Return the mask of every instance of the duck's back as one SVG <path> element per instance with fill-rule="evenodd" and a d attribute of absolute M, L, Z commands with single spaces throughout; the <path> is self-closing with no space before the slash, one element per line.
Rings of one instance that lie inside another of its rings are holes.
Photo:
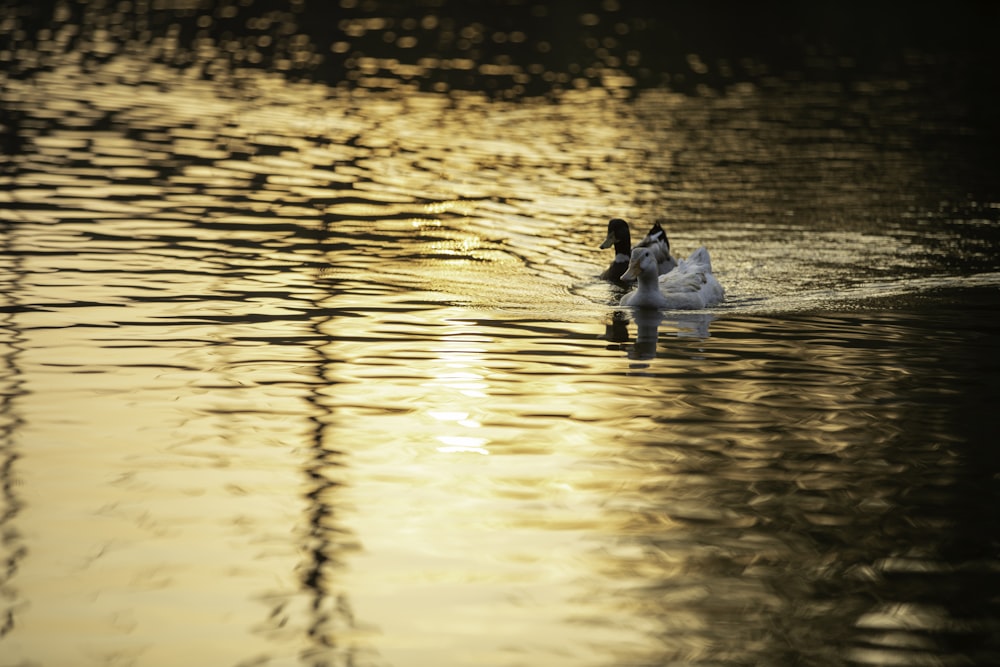
<path fill-rule="evenodd" d="M 703 245 L 686 258 L 680 259 L 675 269 L 659 278 L 660 290 L 673 308 L 701 308 L 716 305 L 724 299 L 724 292 L 719 282 L 711 271 L 711 260 L 707 250 Z"/>

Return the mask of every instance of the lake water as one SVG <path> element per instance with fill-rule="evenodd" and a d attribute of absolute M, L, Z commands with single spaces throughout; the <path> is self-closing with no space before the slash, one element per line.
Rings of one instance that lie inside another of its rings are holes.
<path fill-rule="evenodd" d="M 306 57 L 270 67 L 227 68 L 183 49 L 180 34 L 213 24 L 197 11 L 139 4 L 54 5 L 32 24 L 28 3 L 7 3 L 0 95 L 4 127 L 0 203 L 0 665 L 320 665 L 456 667 L 474 665 L 992 665 L 1000 662 L 1000 467 L 995 414 L 1000 388 L 1000 193 L 996 128 L 984 101 L 947 77 L 966 62 L 908 50 L 890 67 L 866 69 L 844 55 L 815 52 L 796 75 L 777 75 L 761 62 L 679 51 L 685 69 L 660 79 L 641 68 L 572 74 L 516 68 L 512 58 L 408 60 L 407 33 L 463 24 L 440 13 L 386 22 L 388 3 L 340 3 L 354 12 L 326 53 L 352 55 L 350 37 L 390 44 L 398 61 L 358 57 L 326 78 L 289 76 Z M 649 312 L 617 309 L 621 289 L 597 278 L 612 256 L 598 249 L 609 217 L 626 217 L 637 234 L 661 216 L 679 256 L 705 244 L 728 299 L 708 312 Z M 606 26 L 621 39 L 651 21 L 613 21 L 618 3 L 603 3 L 573 25 Z M 215 14 L 257 32 L 244 4 L 218 3 Z M 508 28 L 495 48 L 532 41 Z M 228 51 L 253 65 L 254 48 Z M 607 65 L 619 44 L 602 39 Z"/>

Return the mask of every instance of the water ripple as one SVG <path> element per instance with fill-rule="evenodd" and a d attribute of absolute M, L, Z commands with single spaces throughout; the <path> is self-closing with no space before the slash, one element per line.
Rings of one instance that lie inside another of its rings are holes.
<path fill-rule="evenodd" d="M 968 127 L 941 121 L 927 92 L 901 79 L 839 83 L 755 78 L 720 95 L 582 88 L 551 101 L 500 102 L 478 94 L 342 89 L 250 71 L 216 79 L 123 53 L 87 64 L 54 55 L 28 79 L 5 75 L 0 101 L 18 111 L 23 151 L 3 161 L 0 221 L 0 518 L 5 525 L 3 586 L 13 660 L 65 663 L 77 654 L 123 656 L 123 646 L 150 646 L 133 657 L 145 664 L 177 664 L 175 636 L 214 638 L 192 647 L 208 661 L 453 664 L 529 659 L 547 664 L 800 664 L 989 661 L 996 656 L 995 464 L 988 415 L 996 398 L 996 203 L 969 197 L 965 179 L 947 175 L 962 159 Z M 597 248 L 611 216 L 628 217 L 635 233 L 663 216 L 677 254 L 707 245 L 728 301 L 701 313 L 642 313 L 615 307 L 621 289 L 596 277 L 610 258 Z M 410 71 L 377 59 L 358 69 L 388 87 L 384 70 Z M 693 53 L 688 68 L 708 67 Z"/>

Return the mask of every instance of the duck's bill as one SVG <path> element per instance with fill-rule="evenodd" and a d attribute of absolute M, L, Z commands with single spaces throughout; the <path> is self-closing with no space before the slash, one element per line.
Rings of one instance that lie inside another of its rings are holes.
<path fill-rule="evenodd" d="M 622 275 L 620 279 L 623 281 L 635 280 L 638 276 L 640 272 L 639 264 L 630 262 L 630 263 L 626 270 Z"/>
<path fill-rule="evenodd" d="M 604 242 L 600 245 L 600 249 L 606 249 L 612 247 L 616 242 L 616 237 L 613 231 L 609 231 L 609 232 Z"/>

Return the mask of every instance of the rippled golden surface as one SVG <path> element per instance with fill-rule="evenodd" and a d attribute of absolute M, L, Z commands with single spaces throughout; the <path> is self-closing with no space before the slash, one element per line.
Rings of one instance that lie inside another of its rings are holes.
<path fill-rule="evenodd" d="M 355 93 L 247 73 L 242 96 L 194 77 L 121 58 L 86 73 L 70 62 L 29 82 L 10 80 L 4 95 L 26 111 L 27 150 L 3 174 L 0 322 L 4 614 L 0 648 L 6 664 L 721 665 L 955 664 L 997 657 L 996 571 L 995 512 L 969 512 L 996 502 L 995 457 L 983 452 L 996 387 L 995 271 L 954 269 L 943 253 L 981 267 L 993 251 L 989 237 L 970 233 L 988 214 L 946 189 L 936 157 L 913 145 L 911 98 L 891 84 L 855 98 L 853 132 L 834 133 L 820 120 L 844 102 L 842 92 L 821 86 L 772 91 L 741 85 L 722 97 L 687 97 L 653 90 L 628 103 L 598 91 L 567 95 L 560 104 L 491 102 L 475 94 Z M 728 302 L 712 312 L 648 314 L 616 311 L 617 288 L 596 279 L 611 257 L 596 249 L 610 215 L 633 219 L 633 232 L 666 212 L 677 253 L 708 245 Z"/>

